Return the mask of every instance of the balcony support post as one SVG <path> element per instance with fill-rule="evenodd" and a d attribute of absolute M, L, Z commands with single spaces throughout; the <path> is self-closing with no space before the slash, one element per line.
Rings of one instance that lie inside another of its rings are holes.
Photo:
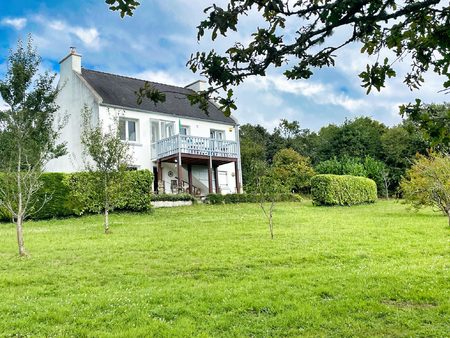
<path fill-rule="evenodd" d="M 237 160 L 235 163 L 235 171 L 236 189 L 236 193 L 241 193 L 240 176 L 239 168 L 239 164 Z"/>
<path fill-rule="evenodd" d="M 183 190 L 183 174 L 182 159 L 180 146 L 181 146 L 180 140 L 181 142 L 180 135 L 178 135 L 178 159 L 177 163 L 178 175 L 178 193 L 182 192 Z"/>
<path fill-rule="evenodd" d="M 161 160 L 158 160 L 157 163 L 157 179 L 158 189 L 158 193 L 164 193 L 164 187 L 162 177 L 162 165 Z"/>
<path fill-rule="evenodd" d="M 212 173 L 212 158 L 210 155 L 208 163 L 208 185 L 210 195 L 212 193 L 213 193 Z"/>
<path fill-rule="evenodd" d="M 216 194 L 220 194 L 221 193 L 220 188 L 219 181 L 218 168 L 216 165 L 214 168 L 215 184 L 215 192 Z"/>
<path fill-rule="evenodd" d="M 188 187 L 189 194 L 193 195 L 193 182 L 192 169 L 192 165 L 190 164 L 188 164 L 188 181 L 189 189 Z"/>

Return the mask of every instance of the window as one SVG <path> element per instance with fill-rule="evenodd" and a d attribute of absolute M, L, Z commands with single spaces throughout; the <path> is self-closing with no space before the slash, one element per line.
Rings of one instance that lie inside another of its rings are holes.
<path fill-rule="evenodd" d="M 161 121 L 161 137 L 162 139 L 170 137 L 174 135 L 174 122 L 165 121 Z"/>
<path fill-rule="evenodd" d="M 225 138 L 225 132 L 222 130 L 217 130 L 211 129 L 210 132 L 210 136 L 212 139 L 219 140 L 224 140 Z"/>
<path fill-rule="evenodd" d="M 182 125 L 180 128 L 180 135 L 190 135 L 190 127 L 188 126 Z"/>
<path fill-rule="evenodd" d="M 119 131 L 121 140 L 125 141 L 136 142 L 138 138 L 137 137 L 137 133 L 138 121 L 136 120 L 124 119 L 120 119 L 119 122 Z"/>

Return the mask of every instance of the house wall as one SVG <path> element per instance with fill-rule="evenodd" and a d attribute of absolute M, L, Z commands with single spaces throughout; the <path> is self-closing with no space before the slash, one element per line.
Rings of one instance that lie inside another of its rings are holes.
<path fill-rule="evenodd" d="M 209 138 L 211 129 L 224 131 L 225 140 L 236 141 L 237 126 L 208 121 L 206 114 L 204 119 L 183 118 L 173 115 L 128 109 L 103 104 L 101 99 L 98 95 L 81 76 L 81 56 L 72 51 L 69 55 L 60 62 L 61 71 L 58 87 L 60 91 L 57 97 L 56 101 L 60 108 L 57 113 L 59 121 L 66 119 L 66 123 L 60 134 L 59 141 L 66 143 L 68 154 L 49 162 L 45 171 L 56 172 L 75 172 L 84 170 L 86 160 L 83 155 L 83 148 L 81 142 L 82 120 L 82 111 L 86 108 L 91 110 L 94 124 L 100 121 L 106 129 L 111 127 L 115 117 L 132 119 L 137 121 L 137 142 L 129 142 L 132 155 L 132 165 L 140 169 L 148 169 L 152 171 L 156 164 L 153 160 L 157 154 L 152 154 L 151 139 L 151 120 L 174 122 L 174 135 L 179 134 L 179 125 L 189 126 L 191 136 L 205 137 Z M 219 181 L 224 193 L 236 192 L 234 163 L 219 166 Z M 208 170 L 206 166 L 193 166 L 194 183 L 206 193 L 208 189 Z M 166 192 L 170 193 L 170 181 L 175 178 L 168 176 L 169 171 L 177 172 L 175 164 L 163 163 L 163 180 L 167 182 L 166 187 Z M 184 167 L 184 180 L 188 181 L 187 169 Z M 215 186 L 213 177 L 213 191 Z"/>
<path fill-rule="evenodd" d="M 81 64 L 79 64 L 80 57 L 73 55 L 68 58 L 61 63 L 60 79 L 58 84 L 59 92 L 56 102 L 60 108 L 57 113 L 57 121 L 66 120 L 66 123 L 60 134 L 59 142 L 65 142 L 67 147 L 68 153 L 64 156 L 50 161 L 46 167 L 46 171 L 55 172 L 74 172 L 84 170 L 83 150 L 80 138 L 82 121 L 81 116 L 83 110 L 85 106 L 92 110 L 94 120 L 98 119 L 99 109 L 98 103 L 99 99 L 88 87 L 83 79 L 78 74 L 78 70 L 81 71 Z"/>
<path fill-rule="evenodd" d="M 151 160 L 157 154 L 152 154 L 151 143 L 151 121 L 163 121 L 174 122 L 174 133 L 179 134 L 179 125 L 185 126 L 189 126 L 191 136 L 206 137 L 210 138 L 210 130 L 212 129 L 225 131 L 225 140 L 236 141 L 236 133 L 235 126 L 218 123 L 212 121 L 188 119 L 172 115 L 163 114 L 154 112 L 139 111 L 110 106 L 101 104 L 99 108 L 99 118 L 107 128 L 113 123 L 115 117 L 132 119 L 137 121 L 137 132 L 138 136 L 136 142 L 130 142 L 130 148 L 132 155 L 132 165 L 140 169 L 148 169 L 152 171 L 156 166 L 156 162 Z M 217 170 L 228 173 L 222 175 L 219 182 L 223 187 L 223 191 L 231 193 L 236 191 L 234 163 L 221 165 Z M 169 171 L 174 171 L 176 176 L 176 172 L 174 164 L 163 164 L 163 175 L 162 179 L 166 182 L 166 192 L 170 194 L 170 181 L 175 178 L 168 175 Z M 197 166 L 193 166 L 193 176 L 200 180 L 208 188 L 207 167 Z M 184 178 L 187 182 L 187 173 L 185 173 Z"/>

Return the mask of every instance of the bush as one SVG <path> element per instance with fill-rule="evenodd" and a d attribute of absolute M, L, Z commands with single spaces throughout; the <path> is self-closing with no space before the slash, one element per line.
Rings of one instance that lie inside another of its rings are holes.
<path fill-rule="evenodd" d="M 99 195 L 95 193 L 92 181 L 99 178 L 96 174 L 85 172 L 68 174 L 58 173 L 44 173 L 40 178 L 43 185 L 35 196 L 37 206 L 42 205 L 42 201 L 50 196 L 50 200 L 35 214 L 30 218 L 36 220 L 80 215 L 87 212 L 89 213 L 100 212 L 102 203 Z M 150 196 L 152 189 L 153 176 L 150 171 L 146 170 L 140 171 L 130 171 L 126 173 L 122 184 L 115 187 L 112 195 L 116 206 L 116 210 L 141 212 L 149 210 L 151 206 Z M 11 219 L 10 215 L 4 210 L 0 210 L 0 220 L 6 221 Z M 5 184 L 5 182 L 0 174 L 0 184 Z"/>
<path fill-rule="evenodd" d="M 412 167 L 407 171 L 407 175 L 401 180 L 401 188 L 406 202 L 411 204 L 417 209 L 426 206 L 431 206 L 439 210 L 448 217 L 450 227 L 450 156 L 436 153 L 430 153 L 429 156 L 417 155 Z"/>
<path fill-rule="evenodd" d="M 313 203 L 316 205 L 353 205 L 365 203 L 372 203 L 376 201 L 377 197 L 377 188 L 376 183 L 372 180 L 367 178 L 345 175 L 336 175 L 327 174 L 323 175 L 317 175 L 312 178 L 311 183 L 311 192 Z"/>
<path fill-rule="evenodd" d="M 310 159 L 301 155 L 294 150 L 287 147 L 286 149 L 282 149 L 275 154 L 273 158 L 273 175 L 275 179 L 284 184 L 289 192 L 309 192 L 311 179 L 315 174 L 310 162 Z"/>
<path fill-rule="evenodd" d="M 259 203 L 261 200 L 261 194 L 229 194 L 225 195 L 217 194 L 209 194 L 206 198 L 205 203 L 212 204 L 227 204 L 250 203 Z M 302 199 L 300 195 L 296 194 L 284 193 L 276 194 L 270 196 L 268 195 L 264 197 L 264 201 L 267 201 L 274 196 L 275 202 L 300 202 Z"/>
<path fill-rule="evenodd" d="M 367 156 L 363 159 L 350 157 L 344 157 L 340 159 L 334 158 L 321 162 L 316 165 L 315 170 L 318 174 L 325 174 L 344 175 L 359 176 L 369 178 L 375 181 L 377 185 L 377 189 L 380 196 L 386 196 L 386 183 L 385 178 L 387 178 L 387 169 L 384 163 L 369 156 Z"/>
<path fill-rule="evenodd" d="M 124 177 L 118 184 L 112 185 L 112 189 L 109 193 L 111 197 L 111 205 L 114 205 L 116 210 L 125 211 L 132 211 L 136 212 L 147 211 L 151 208 L 151 199 L 153 176 L 149 170 L 140 170 L 138 171 L 128 171 L 124 173 Z M 94 213 L 99 212 L 103 210 L 103 200 L 101 195 L 95 188 L 97 185 L 96 181 L 102 179 L 98 173 L 82 172 L 67 175 L 66 184 L 70 187 L 72 200 L 70 205 L 76 214 L 81 214 L 85 212 Z"/>
<path fill-rule="evenodd" d="M 196 200 L 192 195 L 188 194 L 152 194 L 150 197 L 151 201 L 190 201 L 195 202 Z"/>
<path fill-rule="evenodd" d="M 42 185 L 41 189 L 35 194 L 32 203 L 38 209 L 43 205 L 41 209 L 35 211 L 37 212 L 28 218 L 36 220 L 41 219 L 47 219 L 55 217 L 66 217 L 74 215 L 71 205 L 71 192 L 69 187 L 64 182 L 66 174 L 58 173 L 43 173 L 40 178 Z M 2 209 L 0 212 L 0 220 L 4 221 L 11 220 L 11 215 L 6 210 Z M 0 185 L 6 184 L 5 180 L 0 179 Z M 44 202 L 47 198 L 47 202 L 43 204 Z M 3 175 L 0 175 L 1 179 Z"/>
<path fill-rule="evenodd" d="M 209 194 L 206 196 L 205 203 L 210 204 L 224 204 L 224 196 L 226 195 L 216 194 Z"/>

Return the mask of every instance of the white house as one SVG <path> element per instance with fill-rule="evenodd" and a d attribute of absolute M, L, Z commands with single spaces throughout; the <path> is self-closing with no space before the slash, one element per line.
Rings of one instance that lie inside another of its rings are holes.
<path fill-rule="evenodd" d="M 81 113 L 85 106 L 92 110 L 94 119 L 106 125 L 112 121 L 114 116 L 118 116 L 123 141 L 129 143 L 133 157 L 132 169 L 150 169 L 155 175 L 154 191 L 170 193 L 184 191 L 199 195 L 215 192 L 228 193 L 240 192 L 241 186 L 239 136 L 239 127 L 236 120 L 225 116 L 214 104 L 210 104 L 207 114 L 197 106 L 191 105 L 186 95 L 203 89 L 206 83 L 198 81 L 183 88 L 164 84 L 149 82 L 152 86 L 167 95 L 165 102 L 156 104 L 148 100 L 138 105 L 136 93 L 147 81 L 128 77 L 86 69 L 81 67 L 81 56 L 73 49 L 60 63 L 59 93 L 57 100 L 60 116 L 67 117 L 67 122 L 61 133 L 61 141 L 66 142 L 68 154 L 49 163 L 46 171 L 59 172 L 75 172 L 84 170 L 83 149 L 80 139 L 81 131 Z"/>

